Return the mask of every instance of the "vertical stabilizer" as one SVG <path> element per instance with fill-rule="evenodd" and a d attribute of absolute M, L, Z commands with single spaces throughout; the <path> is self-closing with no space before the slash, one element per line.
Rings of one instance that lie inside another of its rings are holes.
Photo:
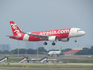
<path fill-rule="evenodd" d="M 14 21 L 10 21 L 11 28 L 13 33 L 13 35 L 17 35 L 22 32 L 20 28 L 16 25 Z"/>

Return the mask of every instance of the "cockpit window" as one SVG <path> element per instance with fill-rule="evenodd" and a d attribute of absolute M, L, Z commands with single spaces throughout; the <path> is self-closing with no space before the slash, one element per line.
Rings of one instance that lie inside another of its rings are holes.
<path fill-rule="evenodd" d="M 83 31 L 81 30 L 76 30 L 79 31 Z"/>
<path fill-rule="evenodd" d="M 78 31 L 77 29 L 77 32 L 82 31 L 80 28 Z"/>

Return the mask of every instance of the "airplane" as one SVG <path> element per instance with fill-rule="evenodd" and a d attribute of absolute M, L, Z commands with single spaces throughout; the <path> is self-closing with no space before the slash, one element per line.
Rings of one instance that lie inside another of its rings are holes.
<path fill-rule="evenodd" d="M 49 51 L 48 56 L 52 56 L 55 55 L 59 56 L 60 53 L 61 55 L 61 51 L 62 47 L 60 47 L 59 51 Z"/>
<path fill-rule="evenodd" d="M 16 24 L 14 21 L 10 21 L 10 23 L 13 34 L 12 36 L 8 35 L 7 36 L 12 39 L 20 40 L 27 41 L 45 41 L 44 43 L 44 45 L 48 45 L 47 44 L 46 40 L 47 41 L 52 41 L 52 45 L 55 45 L 55 43 L 58 39 L 58 41 L 67 42 L 69 41 L 69 38 L 74 38 L 74 41 L 77 42 L 76 37 L 83 36 L 85 33 L 85 31 L 84 31 L 79 28 L 72 28 L 60 29 L 52 30 L 44 31 L 32 32 L 28 32 L 26 33 L 21 30 Z"/>

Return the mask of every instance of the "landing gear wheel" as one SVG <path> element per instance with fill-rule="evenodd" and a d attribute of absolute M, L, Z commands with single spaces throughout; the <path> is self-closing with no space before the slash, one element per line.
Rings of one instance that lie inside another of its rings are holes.
<path fill-rule="evenodd" d="M 47 45 L 47 42 L 44 42 L 44 45 Z"/>
<path fill-rule="evenodd" d="M 74 37 L 75 44 L 77 42 L 76 37 Z"/>
<path fill-rule="evenodd" d="M 55 45 L 54 41 L 52 44 L 53 45 Z"/>
<path fill-rule="evenodd" d="M 75 40 L 75 44 L 77 41 L 78 40 Z"/>

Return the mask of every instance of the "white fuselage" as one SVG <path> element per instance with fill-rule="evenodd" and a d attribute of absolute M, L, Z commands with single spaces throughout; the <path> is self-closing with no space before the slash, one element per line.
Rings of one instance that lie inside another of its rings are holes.
<path fill-rule="evenodd" d="M 85 33 L 84 31 L 79 28 L 71 28 L 68 38 L 75 37 L 83 36 Z"/>
<path fill-rule="evenodd" d="M 60 51 L 51 51 L 47 54 L 51 55 L 56 54 L 60 54 Z"/>

